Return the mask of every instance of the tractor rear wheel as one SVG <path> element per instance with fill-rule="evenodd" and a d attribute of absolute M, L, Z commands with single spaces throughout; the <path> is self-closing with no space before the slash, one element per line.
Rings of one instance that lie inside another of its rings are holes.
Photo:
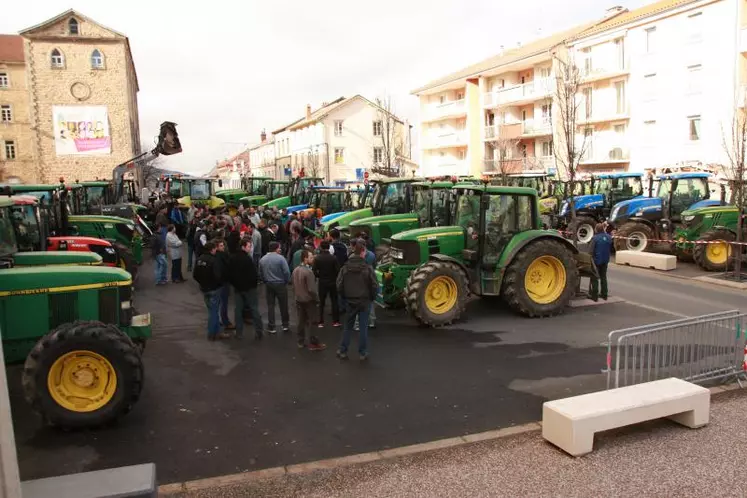
<path fill-rule="evenodd" d="M 26 358 L 22 378 L 25 397 L 32 407 L 51 425 L 67 428 L 96 427 L 110 423 L 127 413 L 139 398 L 143 384 L 144 370 L 139 350 L 132 340 L 115 326 L 95 321 L 80 321 L 60 326 L 40 339 Z"/>
<path fill-rule="evenodd" d="M 693 258 L 698 266 L 707 271 L 725 271 L 729 269 L 733 266 L 732 253 L 732 249 L 729 243 L 735 240 L 735 235 L 730 231 L 723 229 L 714 229 L 703 234 L 695 245 L 693 252 Z"/>
<path fill-rule="evenodd" d="M 448 325 L 460 318 L 466 306 L 468 295 L 468 280 L 463 270 L 457 264 L 434 260 L 426 263 L 415 270 L 411 275 L 407 282 L 404 293 L 406 306 L 411 315 L 422 324 L 437 327 Z"/>
<path fill-rule="evenodd" d="M 651 250 L 653 245 L 654 233 L 651 227 L 643 223 L 631 222 L 623 225 L 616 231 L 615 236 L 620 238 L 614 238 L 614 247 L 616 251 L 621 251 L 626 250 L 643 252 Z"/>
<path fill-rule="evenodd" d="M 503 298 L 514 311 L 529 317 L 544 317 L 562 313 L 574 295 L 579 277 L 576 262 L 572 251 L 560 242 L 546 239 L 531 242 L 516 255 L 509 265 L 503 281 L 501 294 Z"/>
<path fill-rule="evenodd" d="M 579 243 L 588 244 L 590 243 L 594 235 L 595 227 L 597 223 L 593 217 L 587 216 L 579 216 L 569 226 L 568 230 L 575 238 Z"/>
<path fill-rule="evenodd" d="M 118 245 L 116 246 L 118 262 L 118 267 L 122 268 L 131 274 L 133 281 L 135 280 L 138 272 L 138 266 L 129 250 L 123 246 Z"/>
<path fill-rule="evenodd" d="M 391 264 L 392 260 L 390 253 L 390 246 L 386 244 L 381 244 L 375 248 L 376 262 L 377 266 L 387 264 Z"/>

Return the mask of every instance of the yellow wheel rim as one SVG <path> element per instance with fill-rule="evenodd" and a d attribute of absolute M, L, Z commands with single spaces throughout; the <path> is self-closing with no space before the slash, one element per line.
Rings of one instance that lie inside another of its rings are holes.
<path fill-rule="evenodd" d="M 456 282 L 451 277 L 445 276 L 438 276 L 429 283 L 425 290 L 425 304 L 429 311 L 434 314 L 443 314 L 451 310 L 456 304 L 458 296 L 458 290 Z"/>
<path fill-rule="evenodd" d="M 526 271 L 525 280 L 525 288 L 528 295 L 533 302 L 540 304 L 547 304 L 552 303 L 558 299 L 562 294 L 565 288 L 567 279 L 564 265 L 556 257 L 546 255 L 539 257 L 532 262 Z"/>
<path fill-rule="evenodd" d="M 730 254 L 730 248 L 728 244 L 724 242 L 720 242 L 718 243 L 711 243 L 707 245 L 706 250 L 706 256 L 709 262 L 713 264 L 725 264 L 727 261 Z"/>
<path fill-rule="evenodd" d="M 119 266 L 122 269 L 127 269 L 126 263 L 124 259 L 120 259 Z"/>
<path fill-rule="evenodd" d="M 99 354 L 89 351 L 78 350 L 67 353 L 56 360 L 50 369 L 48 375 L 48 389 L 51 396 L 56 403 L 65 409 L 75 412 L 91 412 L 101 408 L 111 401 L 116 391 L 117 383 L 117 375 L 110 362 Z"/>

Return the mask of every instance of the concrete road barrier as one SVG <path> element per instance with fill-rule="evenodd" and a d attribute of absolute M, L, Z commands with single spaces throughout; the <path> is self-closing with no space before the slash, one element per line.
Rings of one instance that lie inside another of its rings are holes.
<path fill-rule="evenodd" d="M 543 403 L 543 414 L 542 431 L 544 438 L 573 456 L 579 456 L 592 452 L 595 433 L 655 419 L 667 417 L 676 422 L 691 428 L 705 426 L 709 422 L 710 394 L 709 389 L 675 378 L 661 380 L 547 402 Z"/>
<path fill-rule="evenodd" d="M 621 265 L 625 265 L 669 271 L 676 269 L 677 260 L 676 256 L 663 254 L 625 250 L 616 252 L 615 263 Z"/>

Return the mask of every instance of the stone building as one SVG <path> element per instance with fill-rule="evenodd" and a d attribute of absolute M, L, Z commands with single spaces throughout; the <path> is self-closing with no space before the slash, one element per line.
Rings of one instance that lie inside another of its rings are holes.
<path fill-rule="evenodd" d="M 18 36 L 0 37 L 0 104 L 11 107 L 11 123 L 0 125 L 0 138 L 3 142 L 2 161 L 6 176 L 16 176 L 27 182 L 53 182 L 62 177 L 69 181 L 111 177 L 113 168 L 140 153 L 139 122 L 137 102 L 138 82 L 127 36 L 103 26 L 72 9 L 49 20 L 20 32 L 22 47 L 22 66 L 18 60 Z M 8 72 L 9 88 L 2 88 L 2 72 Z M 8 147 L 8 142 L 14 143 L 14 150 Z"/>

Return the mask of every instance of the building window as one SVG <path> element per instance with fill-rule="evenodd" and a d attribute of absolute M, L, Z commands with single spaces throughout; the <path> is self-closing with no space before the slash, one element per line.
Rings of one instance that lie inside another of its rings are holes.
<path fill-rule="evenodd" d="M 586 119 L 590 119 L 592 115 L 592 87 L 585 87 L 582 91 L 584 100 L 585 114 L 584 114 Z"/>
<path fill-rule="evenodd" d="M 592 70 L 592 61 L 591 48 L 585 48 L 581 50 L 582 54 L 583 66 L 583 71 L 585 75 L 591 74 Z"/>
<path fill-rule="evenodd" d="M 7 73 L 3 72 L 1 73 L 0 74 L 0 88 L 9 88 L 9 78 Z"/>
<path fill-rule="evenodd" d="M 79 35 L 79 25 L 78 21 L 74 18 L 71 18 L 68 23 L 69 33 L 71 35 Z"/>
<path fill-rule="evenodd" d="M 541 112 L 542 118 L 544 123 L 549 123 L 550 119 L 552 115 L 552 108 L 550 104 L 543 104 L 541 107 Z"/>
<path fill-rule="evenodd" d="M 98 49 L 94 49 L 91 55 L 91 67 L 94 69 L 104 69 L 104 58 L 102 53 Z"/>
<path fill-rule="evenodd" d="M 60 50 L 54 48 L 51 54 L 51 64 L 52 68 L 64 68 L 64 57 Z"/>
<path fill-rule="evenodd" d="M 444 104 L 446 99 L 447 98 L 443 95 L 440 95 L 439 98 L 439 104 Z"/>
<path fill-rule="evenodd" d="M 465 160 L 466 156 L 466 150 L 462 149 L 459 149 L 457 154 L 458 160 L 462 161 Z"/>
<path fill-rule="evenodd" d="M 12 121 L 12 113 L 11 106 L 6 104 L 2 104 L 4 105 L 0 105 L 0 121 L 6 123 L 8 123 Z"/>
<path fill-rule="evenodd" d="M 697 116 L 688 116 L 689 126 L 689 137 L 690 141 L 696 141 L 700 140 L 701 134 L 700 128 L 701 122 L 701 118 L 698 114 Z"/>
<path fill-rule="evenodd" d="M 341 120 L 338 120 L 334 121 L 334 135 L 337 136 L 342 136 L 343 130 L 343 121 Z"/>
<path fill-rule="evenodd" d="M 549 157 L 553 155 L 553 143 L 550 139 L 550 141 L 546 141 L 542 142 L 541 151 L 543 157 Z"/>
<path fill-rule="evenodd" d="M 698 12 L 689 16 L 687 20 L 688 24 L 688 28 L 687 43 L 698 43 L 702 41 L 702 12 Z"/>
<path fill-rule="evenodd" d="M 693 65 L 688 67 L 688 74 L 687 93 L 701 93 L 701 86 L 702 66 L 698 64 L 699 65 Z"/>
<path fill-rule="evenodd" d="M 646 36 L 646 43 L 645 50 L 646 48 L 646 53 L 650 54 L 654 52 L 656 48 L 656 28 L 652 27 L 645 30 Z"/>
<path fill-rule="evenodd" d="M 13 141 L 5 141 L 4 143 L 5 155 L 5 159 L 8 160 L 14 160 L 16 157 L 16 149 L 15 142 Z"/>
<path fill-rule="evenodd" d="M 335 164 L 344 164 L 344 148 L 335 148 L 334 151 L 334 156 Z"/>
<path fill-rule="evenodd" d="M 651 100 L 656 98 L 656 73 L 644 75 L 644 95 L 643 95 L 646 100 Z"/>
<path fill-rule="evenodd" d="M 383 148 L 381 147 L 374 147 L 373 150 L 373 161 L 375 164 L 379 164 L 383 162 Z"/>
<path fill-rule="evenodd" d="M 624 38 L 619 38 L 614 40 L 614 45 L 617 62 L 617 69 L 624 70 L 626 65 L 625 63 Z"/>
<path fill-rule="evenodd" d="M 382 136 L 382 121 L 374 121 L 373 124 L 373 135 L 376 136 Z"/>
<path fill-rule="evenodd" d="M 456 99 L 457 101 L 465 99 L 464 98 L 464 94 L 461 92 L 457 92 L 456 97 Z"/>
<path fill-rule="evenodd" d="M 625 114 L 626 112 L 625 89 L 625 81 L 618 81 L 614 83 L 616 95 L 616 111 L 618 115 Z"/>

